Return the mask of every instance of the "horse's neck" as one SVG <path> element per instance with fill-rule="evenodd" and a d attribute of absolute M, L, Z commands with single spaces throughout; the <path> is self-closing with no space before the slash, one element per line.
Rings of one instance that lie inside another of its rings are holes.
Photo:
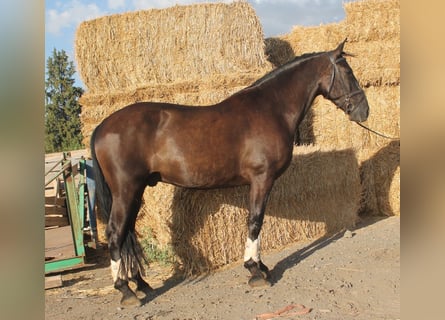
<path fill-rule="evenodd" d="M 283 77 L 287 77 L 286 81 L 281 81 L 282 85 L 279 87 L 275 87 L 278 92 L 274 93 L 278 100 L 276 105 L 281 108 L 280 112 L 288 126 L 289 132 L 294 135 L 296 129 L 310 108 L 316 96 L 320 95 L 319 88 L 319 80 L 321 76 L 311 64 L 314 61 L 307 61 L 299 66 L 294 70 L 289 70 L 289 74 L 283 74 Z"/>

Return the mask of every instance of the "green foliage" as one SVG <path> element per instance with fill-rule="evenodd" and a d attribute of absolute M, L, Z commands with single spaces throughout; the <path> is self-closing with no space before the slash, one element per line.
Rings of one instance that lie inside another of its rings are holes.
<path fill-rule="evenodd" d="M 148 228 L 144 228 L 143 232 L 143 236 L 141 242 L 141 246 L 148 261 L 149 262 L 158 262 L 164 265 L 169 265 L 174 264 L 175 259 L 174 258 L 174 254 L 172 249 L 168 247 L 166 248 L 161 248 L 153 236 L 151 230 Z"/>
<path fill-rule="evenodd" d="M 58 51 L 54 48 L 53 55 L 47 59 L 47 78 L 45 84 L 46 101 L 45 108 L 45 152 L 53 152 L 75 150 L 83 147 L 82 142 L 81 126 L 80 117 L 81 107 L 78 102 L 78 98 L 83 94 L 83 88 L 74 86 L 75 81 L 73 77 L 75 70 L 73 62 L 69 60 L 65 50 Z"/>

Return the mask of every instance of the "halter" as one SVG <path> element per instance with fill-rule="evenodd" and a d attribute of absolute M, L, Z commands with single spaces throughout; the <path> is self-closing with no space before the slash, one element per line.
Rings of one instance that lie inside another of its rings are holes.
<path fill-rule="evenodd" d="M 341 95 L 335 98 L 329 98 L 335 101 L 345 97 L 342 107 L 343 110 L 349 114 L 355 109 L 351 107 L 350 98 L 358 94 L 364 94 L 363 88 L 358 90 L 354 91 L 350 93 Z M 338 72 L 336 64 L 340 61 L 345 60 L 345 58 L 341 57 L 336 60 L 329 56 L 331 62 L 333 66 L 333 70 L 330 83 L 328 92 L 326 96 L 327 97 L 329 96 L 333 86 L 336 73 Z M 400 140 L 400 137 L 392 137 L 381 133 L 369 128 L 366 126 L 358 122 L 355 122 L 360 126 L 369 131 L 384 138 L 394 140 Z M 342 85 L 345 89 L 345 84 L 341 78 Z"/>
<path fill-rule="evenodd" d="M 334 98 L 330 97 L 330 99 L 334 101 L 334 102 L 344 97 L 344 100 L 342 105 L 340 108 L 346 112 L 348 114 L 349 114 L 353 111 L 356 106 L 351 107 L 350 99 L 354 96 L 358 94 L 364 94 L 364 91 L 360 88 L 361 89 L 345 94 L 344 94 Z M 332 56 L 329 56 L 331 62 L 333 66 L 333 70 L 329 87 L 326 97 L 329 97 L 331 91 L 333 87 L 336 74 L 338 71 L 337 67 L 337 63 L 346 59 L 343 57 L 341 57 L 336 60 L 333 59 Z M 342 78 L 340 78 L 343 88 L 347 88 Z"/>

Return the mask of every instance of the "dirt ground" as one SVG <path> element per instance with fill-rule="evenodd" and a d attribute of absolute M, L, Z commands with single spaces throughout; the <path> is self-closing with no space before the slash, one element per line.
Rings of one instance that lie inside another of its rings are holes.
<path fill-rule="evenodd" d="M 343 232 L 321 240 L 289 246 L 279 251 L 263 253 L 262 259 L 272 272 L 272 286 L 252 289 L 247 285 L 248 273 L 240 262 L 203 277 L 185 280 L 172 278 L 169 268 L 153 265 L 145 278 L 156 291 L 144 299 L 144 305 L 136 308 L 124 308 L 119 305 L 120 293 L 113 289 L 108 260 L 103 252 L 92 258 L 95 266 L 62 274 L 63 287 L 45 290 L 45 319 L 79 320 L 84 319 L 126 319 L 145 320 L 166 319 L 177 320 L 200 319 L 275 319 L 273 315 L 258 317 L 267 313 L 273 313 L 286 307 L 290 310 L 281 314 L 281 319 L 400 319 L 400 217 L 384 218 L 366 218 L 354 230 Z M 298 314 L 301 310 L 299 305 L 303 305 L 311 311 L 304 314 Z"/>

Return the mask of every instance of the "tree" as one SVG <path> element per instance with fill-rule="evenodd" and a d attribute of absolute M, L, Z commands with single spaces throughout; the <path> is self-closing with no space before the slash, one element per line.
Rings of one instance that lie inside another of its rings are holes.
<path fill-rule="evenodd" d="M 81 107 L 78 102 L 78 98 L 83 94 L 83 88 L 74 86 L 75 81 L 73 77 L 75 73 L 74 63 L 68 59 L 67 53 L 63 50 L 59 51 L 54 48 L 52 56 L 48 57 L 47 62 L 47 78 L 45 84 L 46 97 L 45 112 L 45 152 L 52 152 L 74 150 L 82 148 L 82 139 L 80 117 Z"/>

